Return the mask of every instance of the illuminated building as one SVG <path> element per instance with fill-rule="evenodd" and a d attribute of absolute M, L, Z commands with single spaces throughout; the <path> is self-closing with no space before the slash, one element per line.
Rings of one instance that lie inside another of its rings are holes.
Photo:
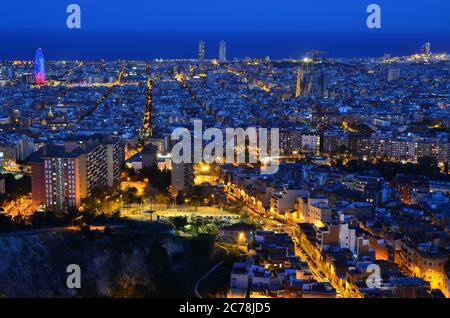
<path fill-rule="evenodd" d="M 227 59 L 226 42 L 222 40 L 219 45 L 219 61 L 221 62 L 225 62 Z"/>
<path fill-rule="evenodd" d="M 113 139 L 111 137 L 105 145 L 106 158 L 107 162 L 107 183 L 109 187 L 117 186 L 119 182 L 120 178 L 121 171 L 122 165 L 124 161 L 124 147 L 122 142 L 119 138 Z"/>
<path fill-rule="evenodd" d="M 301 96 L 301 92 L 302 74 L 303 72 L 301 66 L 299 66 L 298 70 L 297 79 L 296 88 L 296 92 L 295 97 L 297 97 Z"/>
<path fill-rule="evenodd" d="M 80 174 L 79 176 L 80 163 L 78 155 L 74 153 L 69 153 L 65 152 L 64 147 L 57 146 L 46 147 L 42 157 L 43 164 L 36 162 L 32 167 L 32 178 L 36 179 L 32 181 L 33 201 L 34 206 L 43 203 L 36 201 L 44 196 L 47 209 L 60 211 L 69 208 L 79 209 L 81 203 L 80 184 Z M 34 192 L 39 185 L 41 187 L 36 195 Z M 44 179 L 35 180 L 39 177 Z"/>
<path fill-rule="evenodd" d="M 320 139 L 321 141 L 320 135 L 312 133 L 306 133 L 301 135 L 301 150 L 306 153 L 307 152 L 314 154 L 319 154 L 320 150 Z"/>
<path fill-rule="evenodd" d="M 45 184 L 45 166 L 44 161 L 40 155 L 42 150 L 31 155 L 29 162 L 31 166 L 31 177 L 32 183 L 31 187 L 32 191 L 32 205 L 33 209 L 38 209 L 42 205 L 44 205 L 46 201 L 45 190 L 46 189 Z"/>
<path fill-rule="evenodd" d="M 255 226 L 243 223 L 236 223 L 229 226 L 223 227 L 219 230 L 218 239 L 223 242 L 231 243 L 232 244 L 247 245 L 250 241 L 253 234 L 255 230 Z"/>
<path fill-rule="evenodd" d="M 45 67 L 45 63 L 43 53 L 41 49 L 40 48 L 36 50 L 35 59 L 35 74 L 34 72 L 35 78 L 35 84 L 38 85 L 45 85 L 46 81 Z"/>
<path fill-rule="evenodd" d="M 445 270 L 445 264 L 448 259 L 449 255 L 442 246 L 436 245 L 436 243 L 441 243 L 437 240 L 433 242 L 416 241 L 413 237 L 408 237 L 398 241 L 395 257 L 395 261 L 406 274 L 424 279 L 425 281 L 429 282 L 432 289 L 439 289 L 446 295 L 448 290 L 447 289 L 446 280 L 447 274 Z"/>
<path fill-rule="evenodd" d="M 198 58 L 200 62 L 204 62 L 205 60 L 205 41 L 201 40 L 199 43 L 199 47 Z"/>
<path fill-rule="evenodd" d="M 100 186 L 117 186 L 120 176 L 120 170 L 123 163 L 123 147 L 120 139 L 107 138 L 109 139 L 66 140 L 63 146 L 47 145 L 31 156 L 30 160 L 32 176 L 32 193 L 33 207 L 37 208 L 44 204 L 47 209 L 61 211 L 72 208 L 79 210 L 81 199 L 92 195 L 94 189 Z"/>
<path fill-rule="evenodd" d="M 107 179 L 108 175 L 107 170 L 107 164 L 105 147 L 100 144 L 89 146 L 89 147 L 80 151 L 74 150 L 79 153 L 79 175 L 81 195 L 82 198 L 91 196 L 93 191 L 97 186 L 101 185 L 106 186 L 107 184 Z"/>
<path fill-rule="evenodd" d="M 297 212 L 301 220 L 304 220 L 305 223 L 309 223 L 314 224 L 318 227 L 322 227 L 326 223 L 331 221 L 331 209 L 328 202 L 327 198 L 319 196 L 299 196 L 297 203 Z"/>
<path fill-rule="evenodd" d="M 303 195 L 308 191 L 301 189 L 284 187 L 284 188 L 274 192 L 270 198 L 270 208 L 271 212 L 279 214 L 284 214 L 289 211 L 294 210 L 296 202 L 299 195 Z"/>

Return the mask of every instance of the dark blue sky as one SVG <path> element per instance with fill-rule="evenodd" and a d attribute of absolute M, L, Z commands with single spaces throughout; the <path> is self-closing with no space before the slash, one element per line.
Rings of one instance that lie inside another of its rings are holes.
<path fill-rule="evenodd" d="M 0 50 L 0 59 L 32 58 L 36 48 L 41 47 L 47 59 L 139 59 L 162 58 L 195 58 L 198 54 L 198 40 L 206 39 L 206 57 L 217 58 L 219 40 L 226 40 L 228 58 L 241 57 L 269 56 L 273 58 L 302 57 L 307 50 L 318 49 L 336 57 L 380 56 L 386 53 L 399 54 L 410 54 L 419 50 L 423 42 L 431 42 L 433 52 L 450 51 L 450 0 L 0 0 L 0 43 L 4 44 Z M 66 9 L 69 4 L 79 4 L 82 12 L 82 31 L 66 28 Z M 380 4 L 382 12 L 382 30 L 367 29 L 366 22 L 368 15 L 365 8 L 372 3 Z"/>
<path fill-rule="evenodd" d="M 67 15 L 65 9 L 68 4 L 75 3 L 80 5 L 82 10 L 82 26 L 84 30 L 183 30 L 228 31 L 322 31 L 326 30 L 345 31 L 360 31 L 367 30 L 365 23 L 367 17 L 366 8 L 369 3 L 378 3 L 382 9 L 382 31 L 450 31 L 450 0 L 444 0 L 157 0 L 8 0 L 0 0 L 0 29 L 64 30 Z"/>

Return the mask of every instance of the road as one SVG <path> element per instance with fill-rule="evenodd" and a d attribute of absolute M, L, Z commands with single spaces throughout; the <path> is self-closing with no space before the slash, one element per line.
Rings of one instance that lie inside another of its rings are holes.
<path fill-rule="evenodd" d="M 329 282 L 337 292 L 339 298 L 346 291 L 344 290 L 333 282 L 323 273 L 319 267 L 312 258 L 308 256 L 305 250 L 301 245 L 300 241 L 295 233 L 294 229 L 296 228 L 297 224 L 292 221 L 288 221 L 273 217 L 272 219 L 263 215 L 252 207 L 246 204 L 243 208 L 243 211 L 252 218 L 262 225 L 267 229 L 280 232 L 285 232 L 289 234 L 295 245 L 295 254 L 303 261 L 307 263 L 310 270 L 314 278 L 319 282 Z M 231 193 L 227 193 L 227 195 L 231 201 L 235 202 L 239 200 Z M 267 213 L 264 215 L 268 215 Z"/>

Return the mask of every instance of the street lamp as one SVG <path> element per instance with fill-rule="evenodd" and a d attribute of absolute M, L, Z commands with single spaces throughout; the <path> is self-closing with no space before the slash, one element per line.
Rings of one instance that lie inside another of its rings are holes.
<path fill-rule="evenodd" d="M 245 239 L 245 235 L 244 232 L 240 232 L 239 235 L 239 241 L 242 245 L 243 244 Z"/>
<path fill-rule="evenodd" d="M 150 216 L 150 220 L 152 223 L 153 219 L 153 213 L 157 212 L 153 210 L 148 210 L 144 211 L 145 214 L 149 214 Z"/>

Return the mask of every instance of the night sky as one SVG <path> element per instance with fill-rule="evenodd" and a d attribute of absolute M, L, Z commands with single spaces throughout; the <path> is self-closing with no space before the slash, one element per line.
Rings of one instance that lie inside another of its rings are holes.
<path fill-rule="evenodd" d="M 367 30 L 365 23 L 367 17 L 366 8 L 368 4 L 375 3 L 382 7 L 382 27 L 384 31 L 450 31 L 448 19 L 450 15 L 450 0 L 316 0 L 312 1 L 302 0 L 167 0 L 160 1 L 154 0 L 38 0 L 0 0 L 0 29 L 19 30 L 62 30 L 66 28 L 65 22 L 67 17 L 66 8 L 70 3 L 80 4 L 82 11 L 82 28 L 86 30 L 137 30 L 150 31 L 171 30 L 244 31 L 322 31 L 326 30 L 343 31 L 360 31 Z"/>

